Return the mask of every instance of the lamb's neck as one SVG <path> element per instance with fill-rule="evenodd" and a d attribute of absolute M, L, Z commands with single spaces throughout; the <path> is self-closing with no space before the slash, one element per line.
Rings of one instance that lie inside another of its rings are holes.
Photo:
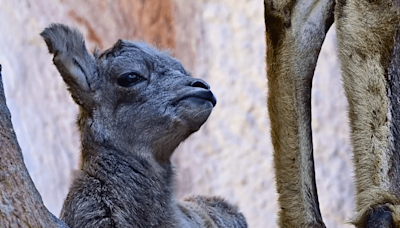
<path fill-rule="evenodd" d="M 179 143 L 166 143 L 165 140 L 161 140 L 150 143 L 136 142 L 134 143 L 116 139 L 104 137 L 104 136 L 97 134 L 91 129 L 89 124 L 85 123 L 81 128 L 81 143 L 82 153 L 81 155 L 82 167 L 86 166 L 85 162 L 90 161 L 94 157 L 111 152 L 113 153 L 120 154 L 127 158 L 131 157 L 142 158 L 156 166 L 163 167 L 167 169 L 171 169 L 171 164 L 170 159 L 174 151 L 179 145 Z"/>
<path fill-rule="evenodd" d="M 89 148 L 97 151 L 86 153 L 91 155 L 90 157 L 86 157 L 82 162 L 82 170 L 90 171 L 92 169 L 97 172 L 103 172 L 108 175 L 114 175 L 117 171 L 126 172 L 127 175 L 131 174 L 132 176 L 122 176 L 123 179 L 130 178 L 144 178 L 152 180 L 153 183 L 158 182 L 162 183 L 164 186 L 172 189 L 174 175 L 172 165 L 169 161 L 160 163 L 153 156 L 151 151 L 144 151 L 134 152 L 130 151 L 124 152 L 120 151 L 113 147 L 100 145 Z"/>

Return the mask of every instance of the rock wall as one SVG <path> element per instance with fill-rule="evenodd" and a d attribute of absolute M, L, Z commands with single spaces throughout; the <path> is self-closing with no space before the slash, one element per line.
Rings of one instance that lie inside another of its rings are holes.
<path fill-rule="evenodd" d="M 252 228 L 276 227 L 277 197 L 275 189 L 268 116 L 266 107 L 265 44 L 262 1 L 205 0 L 199 1 L 175 0 L 141 0 L 97 1 L 96 5 L 88 1 L 39 0 L 19 1 L 0 0 L 0 62 L 3 66 L 4 86 L 14 125 L 24 156 L 26 165 L 47 207 L 58 215 L 64 198 L 67 193 L 73 170 L 79 166 L 79 137 L 74 123 L 77 110 L 54 66 L 43 42 L 38 34 L 51 22 L 61 22 L 76 26 L 84 33 L 91 51 L 96 45 L 101 49 L 109 48 L 117 39 L 145 40 L 162 48 L 168 48 L 197 77 L 204 79 L 209 83 L 218 100 L 216 108 L 203 128 L 180 146 L 173 157 L 177 172 L 177 196 L 182 197 L 189 194 L 220 195 L 239 205 Z M 347 105 L 341 85 L 339 66 L 336 55 L 335 32 L 332 28 L 325 42 L 318 64 L 313 84 L 312 119 L 317 181 L 321 210 L 327 227 L 346 227 L 345 223 L 354 213 L 354 191 L 348 121 L 346 111 Z"/>

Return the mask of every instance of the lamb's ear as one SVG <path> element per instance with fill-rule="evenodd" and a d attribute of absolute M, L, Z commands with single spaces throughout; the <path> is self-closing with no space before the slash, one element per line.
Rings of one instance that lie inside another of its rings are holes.
<path fill-rule="evenodd" d="M 95 81 L 97 76 L 96 69 L 96 62 L 93 56 L 89 54 L 86 48 L 84 39 L 82 34 L 77 30 L 61 24 L 52 24 L 40 34 L 44 39 L 48 47 L 50 53 L 54 55 L 53 61 L 64 80 L 68 86 L 72 96 L 77 103 L 85 108 L 90 108 L 93 102 L 91 93 L 92 89 L 92 85 Z"/>

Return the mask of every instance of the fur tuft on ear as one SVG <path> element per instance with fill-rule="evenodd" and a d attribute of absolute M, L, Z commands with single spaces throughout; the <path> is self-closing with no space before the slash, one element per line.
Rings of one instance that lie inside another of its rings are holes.
<path fill-rule="evenodd" d="M 48 47 L 50 54 L 54 54 L 57 52 L 77 51 L 86 50 L 85 43 L 84 39 L 81 33 L 75 29 L 67 27 L 66 25 L 60 24 L 52 24 L 47 28 L 40 34 L 44 39 Z"/>
<path fill-rule="evenodd" d="M 91 85 L 96 79 L 96 63 L 94 57 L 88 53 L 85 45 L 85 41 L 82 34 L 77 30 L 61 24 L 52 24 L 40 34 L 43 38 L 47 45 L 49 52 L 54 55 L 53 61 L 64 80 L 69 87 L 70 92 L 76 103 L 86 108 L 93 102 L 89 93 L 93 90 Z"/>

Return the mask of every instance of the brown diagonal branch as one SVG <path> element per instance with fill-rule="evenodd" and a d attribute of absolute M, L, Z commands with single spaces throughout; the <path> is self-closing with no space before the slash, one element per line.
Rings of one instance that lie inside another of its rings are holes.
<path fill-rule="evenodd" d="M 1 72 L 1 64 L 0 67 L 0 194 L 0 227 L 5 228 L 10 227 L 67 227 L 62 222 L 54 217 L 47 209 L 43 203 L 40 195 L 33 183 L 23 161 L 23 156 L 15 135 L 11 121 L 11 115 L 7 106 L 3 86 Z"/>

